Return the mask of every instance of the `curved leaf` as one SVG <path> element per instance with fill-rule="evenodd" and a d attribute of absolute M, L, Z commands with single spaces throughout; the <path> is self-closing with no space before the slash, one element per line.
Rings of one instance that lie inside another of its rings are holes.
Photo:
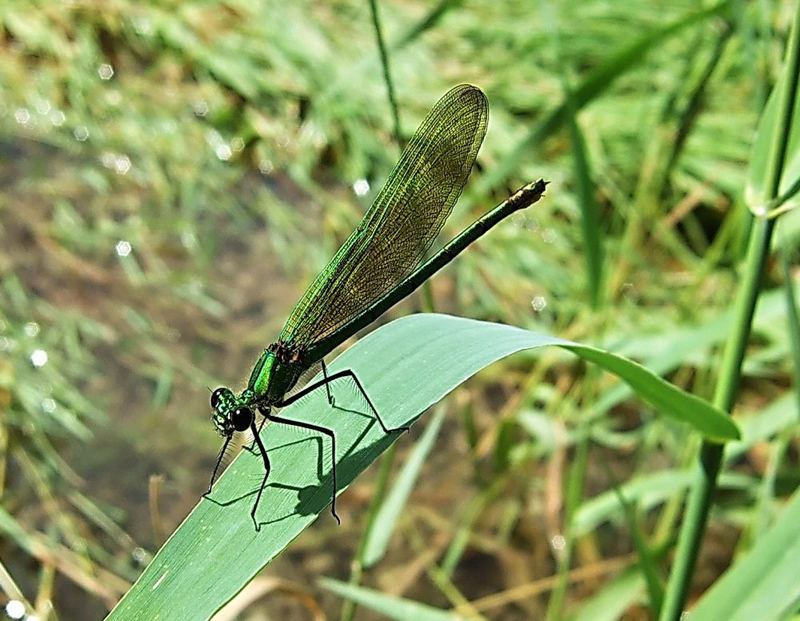
<path fill-rule="evenodd" d="M 250 509 L 264 473 L 260 457 L 242 452 L 215 485 L 211 499 L 203 499 L 164 545 L 136 583 L 111 613 L 109 619 L 206 619 L 231 598 L 328 506 L 331 497 L 330 446 L 327 440 L 289 426 L 272 425 L 262 433 L 273 467 L 257 513 L 262 527 L 257 533 L 250 518 Z M 561 346 L 619 375 L 666 415 L 689 423 L 712 438 L 729 439 L 738 437 L 738 429 L 726 415 L 709 404 L 674 387 L 640 365 L 598 349 L 510 326 L 435 314 L 421 314 L 401 318 L 369 334 L 329 365 L 329 371 L 353 368 L 389 427 L 406 425 L 472 375 L 493 362 L 518 351 L 548 345 Z M 283 417 L 310 421 L 335 429 L 337 441 L 337 468 L 340 492 L 397 438 L 398 434 L 384 435 L 354 389 L 345 382 L 332 388 L 338 405 L 332 410 L 322 389 L 281 411 Z"/>

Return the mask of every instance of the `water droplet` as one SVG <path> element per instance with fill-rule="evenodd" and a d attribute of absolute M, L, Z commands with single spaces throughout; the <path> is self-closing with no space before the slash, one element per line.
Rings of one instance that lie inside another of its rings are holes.
<path fill-rule="evenodd" d="M 41 406 L 42 410 L 46 413 L 51 413 L 56 410 L 57 404 L 55 400 L 51 398 L 47 398 L 42 401 Z"/>
<path fill-rule="evenodd" d="M 141 16 L 133 18 L 133 23 L 134 29 L 138 35 L 147 35 L 151 34 L 153 29 L 151 20 L 147 17 Z"/>
<path fill-rule="evenodd" d="M 17 123 L 24 126 L 28 124 L 31 118 L 30 111 L 26 108 L 19 108 L 14 112 L 15 119 Z"/>
<path fill-rule="evenodd" d="M 218 158 L 223 161 L 228 161 L 232 155 L 232 152 L 230 146 L 226 144 L 220 144 L 215 147 L 215 153 Z"/>
<path fill-rule="evenodd" d="M 24 325 L 23 329 L 25 333 L 28 337 L 34 338 L 38 335 L 40 331 L 40 327 L 38 323 L 34 322 L 29 322 Z"/>
<path fill-rule="evenodd" d="M 262 159 L 258 165 L 259 170 L 262 174 L 267 175 L 271 173 L 274 169 L 273 163 L 268 159 Z"/>
<path fill-rule="evenodd" d="M 243 138 L 236 136 L 231 141 L 231 149 L 235 152 L 239 152 L 243 150 L 245 144 Z"/>
<path fill-rule="evenodd" d="M 111 65 L 107 63 L 102 63 L 98 68 L 98 74 L 102 80 L 109 80 L 113 77 L 114 73 L 114 69 Z"/>
<path fill-rule="evenodd" d="M 50 123 L 54 126 L 59 127 L 64 124 L 66 118 L 64 112 L 60 110 L 52 110 L 49 116 Z"/>
<path fill-rule="evenodd" d="M 204 117 L 208 114 L 209 108 L 207 103 L 203 100 L 198 100 L 192 105 L 193 109 L 195 115 L 199 117 Z"/>
<path fill-rule="evenodd" d="M 551 539 L 551 546 L 555 551 L 560 552 L 564 550 L 566 545 L 566 541 L 563 535 L 557 534 L 559 535 L 554 535 Z"/>
<path fill-rule="evenodd" d="M 41 349 L 35 349 L 31 354 L 30 359 L 33 366 L 39 368 L 44 366 L 48 361 L 48 355 L 46 351 Z"/>
<path fill-rule="evenodd" d="M 115 170 L 118 174 L 123 175 L 127 174 L 131 167 L 131 162 L 130 158 L 126 155 L 122 154 L 115 158 L 114 167 Z"/>
<path fill-rule="evenodd" d="M 369 182 L 365 179 L 362 178 L 357 180 L 353 184 L 353 190 L 357 196 L 364 196 L 369 192 L 370 186 Z"/>
<path fill-rule="evenodd" d="M 196 234 L 192 231 L 185 231 L 181 233 L 181 240 L 185 248 L 191 249 L 197 247 L 197 238 Z"/>
<path fill-rule="evenodd" d="M 530 216 L 531 215 L 527 215 L 520 219 L 522 219 L 524 229 L 533 232 L 538 232 L 540 228 L 540 223 L 538 219 Z"/>
<path fill-rule="evenodd" d="M 638 297 L 638 293 L 635 286 L 632 282 L 624 282 L 621 286 L 621 292 L 623 297 L 627 300 L 632 301 L 636 301 Z"/>
<path fill-rule="evenodd" d="M 324 147 L 327 143 L 327 137 L 325 133 L 321 130 L 315 129 L 312 134 L 312 143 L 316 148 L 320 149 Z"/>
<path fill-rule="evenodd" d="M 144 549 L 140 547 L 135 547 L 131 554 L 134 561 L 141 564 L 147 561 L 148 554 Z"/>
<path fill-rule="evenodd" d="M 52 106 L 50 102 L 44 99 L 40 99 L 35 102 L 35 107 L 38 113 L 42 115 L 47 115 L 51 110 Z"/>
<path fill-rule="evenodd" d="M 14 599 L 10 599 L 7 603 L 5 607 L 5 611 L 9 618 L 14 619 L 22 619 L 25 615 L 25 605 L 21 601 Z"/>
<path fill-rule="evenodd" d="M 119 240 L 115 246 L 115 250 L 117 255 L 121 257 L 125 257 L 129 256 L 132 250 L 132 246 L 128 241 L 124 240 Z"/>
<path fill-rule="evenodd" d="M 535 312 L 540 312 L 544 310 L 547 306 L 547 301 L 545 297 L 540 295 L 536 295 L 531 302 L 532 307 Z"/>
<path fill-rule="evenodd" d="M 89 129 L 85 126 L 79 126 L 74 129 L 73 134 L 76 140 L 80 142 L 84 142 L 88 139 L 90 134 Z"/>

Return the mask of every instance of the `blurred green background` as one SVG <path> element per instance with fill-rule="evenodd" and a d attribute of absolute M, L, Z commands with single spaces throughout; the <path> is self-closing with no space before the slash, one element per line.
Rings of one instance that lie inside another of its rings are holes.
<path fill-rule="evenodd" d="M 16 585 L 41 613 L 52 602 L 59 619 L 102 617 L 205 490 L 219 443 L 209 420 L 208 388 L 243 385 L 261 349 L 274 340 L 295 300 L 360 218 L 399 154 L 368 2 L 44 2 L 9 0 L 0 5 L 0 549 L 5 595 Z M 435 310 L 510 323 L 606 346 L 639 359 L 701 397 L 710 396 L 747 223 L 741 201 L 755 123 L 780 67 L 792 2 L 698 2 L 591 0 L 583 3 L 474 0 L 429 2 L 391 0 L 379 3 L 404 136 L 408 137 L 433 103 L 457 82 L 478 84 L 490 98 L 490 127 L 469 184 L 446 228 L 447 239 L 528 180 L 551 180 L 546 200 L 499 226 L 433 280 L 430 292 Z M 439 606 L 473 600 L 552 575 L 570 463 L 575 439 L 591 433 L 583 497 L 589 499 L 636 477 L 680 470 L 691 458 L 689 432 L 659 419 L 604 377 L 556 354 L 514 358 L 481 374 L 447 401 L 448 417 L 386 558 L 364 580 L 371 586 Z M 341 529 L 322 519 L 265 572 L 303 585 L 333 618 L 341 602 L 312 586 L 321 574 L 346 580 L 374 486 L 373 471 L 340 498 Z M 740 401 L 745 412 L 792 407 L 788 348 L 779 295 L 764 303 Z M 739 536 L 758 526 L 750 514 L 771 445 L 763 442 L 736 465 L 745 482 L 726 490 L 729 509 L 716 517 L 701 564 L 699 590 L 727 567 Z M 575 563 L 599 568 L 570 587 L 567 605 L 577 608 L 619 570 L 601 564 L 632 552 L 631 535 L 619 515 L 579 541 Z M 545 614 L 549 586 L 537 593 L 477 610 L 494 619 L 530 619 Z M 309 618 L 302 600 L 290 592 L 265 596 L 262 609 L 281 618 Z M 444 583 L 436 578 L 436 562 L 461 527 L 469 539 Z M 677 504 L 643 516 L 647 529 L 666 542 L 674 532 Z M 796 483 L 796 452 L 789 451 L 776 476 Z M 393 316 L 430 307 L 419 293 L 389 313 Z M 398 464 L 421 432 L 416 427 L 398 448 Z M 766 283 L 774 288 L 781 275 L 773 269 Z"/>

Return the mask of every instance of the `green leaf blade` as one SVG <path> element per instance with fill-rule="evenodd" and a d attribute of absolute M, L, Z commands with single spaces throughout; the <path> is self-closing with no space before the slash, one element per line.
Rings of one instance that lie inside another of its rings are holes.
<path fill-rule="evenodd" d="M 795 611 L 800 600 L 800 582 L 796 579 L 800 565 L 800 493 L 795 493 L 771 528 L 756 542 L 755 546 L 717 581 L 690 613 L 690 618 L 696 621 L 723 619 L 734 621 L 753 619 L 778 619 L 783 618 Z"/>
<path fill-rule="evenodd" d="M 257 513 L 262 528 L 257 532 L 250 518 L 250 509 L 264 473 L 260 456 L 242 453 L 221 476 L 209 499 L 202 500 L 166 543 L 109 617 L 113 620 L 140 619 L 208 618 L 229 600 L 328 506 L 332 497 L 329 441 L 291 427 L 272 425 L 262 435 L 273 466 Z M 522 350 L 551 345 L 563 347 L 618 374 L 648 399 L 668 409 L 665 414 L 712 431 L 720 437 L 738 437 L 737 428 L 725 415 L 699 399 L 686 394 L 635 363 L 594 348 L 510 326 L 435 314 L 407 316 L 369 334 L 328 366 L 330 373 L 349 368 L 355 371 L 387 425 L 397 427 L 410 424 L 427 409 L 468 378 L 495 361 Z M 400 435 L 384 435 L 354 390 L 344 383 L 333 388 L 339 410 L 333 412 L 323 391 L 314 391 L 299 402 L 281 411 L 283 417 L 323 424 L 335 430 L 337 441 L 337 470 L 341 492 Z"/>

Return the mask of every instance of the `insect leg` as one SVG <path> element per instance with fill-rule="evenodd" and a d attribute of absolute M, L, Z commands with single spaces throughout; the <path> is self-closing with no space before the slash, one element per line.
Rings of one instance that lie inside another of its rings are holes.
<path fill-rule="evenodd" d="M 255 425 L 254 419 L 251 423 L 251 430 L 254 435 L 254 440 L 259 449 L 264 463 L 265 473 L 254 504 L 251 513 L 251 517 L 255 526 L 256 531 L 260 531 L 260 526 L 256 519 L 256 511 L 266 484 L 271 468 L 267 452 L 261 440 Z"/>
<path fill-rule="evenodd" d="M 336 445 L 335 434 L 333 430 L 306 422 L 299 421 L 288 419 L 273 415 L 267 414 L 266 416 L 270 421 L 318 432 L 327 435 L 331 441 L 331 445 L 332 469 L 331 467 L 333 490 L 331 508 L 331 513 L 339 525 L 341 523 L 340 519 L 336 512 L 336 497 L 338 490 L 336 468 Z"/>
<path fill-rule="evenodd" d="M 329 404 L 331 405 L 331 407 L 335 406 L 335 400 L 331 392 L 330 387 L 330 382 L 328 379 L 327 368 L 325 364 L 324 359 L 321 359 L 320 362 L 323 375 L 323 379 L 325 382 L 325 387 Z"/>
<path fill-rule="evenodd" d="M 207 491 L 201 496 L 205 497 L 209 495 L 217 476 L 217 473 L 228 445 L 231 439 L 231 436 L 227 436 L 218 455 L 215 466 L 213 470 L 210 482 Z"/>
<path fill-rule="evenodd" d="M 328 385 L 334 381 L 342 378 L 349 377 L 354 381 L 358 389 L 368 404 L 374 416 L 386 434 L 398 431 L 408 431 L 409 427 L 405 426 L 390 429 L 384 423 L 364 388 L 358 378 L 352 370 L 348 369 L 347 370 L 339 371 L 307 386 L 301 390 L 287 398 L 275 406 L 282 407 L 286 406 L 303 397 L 324 385 L 328 390 Z"/>

